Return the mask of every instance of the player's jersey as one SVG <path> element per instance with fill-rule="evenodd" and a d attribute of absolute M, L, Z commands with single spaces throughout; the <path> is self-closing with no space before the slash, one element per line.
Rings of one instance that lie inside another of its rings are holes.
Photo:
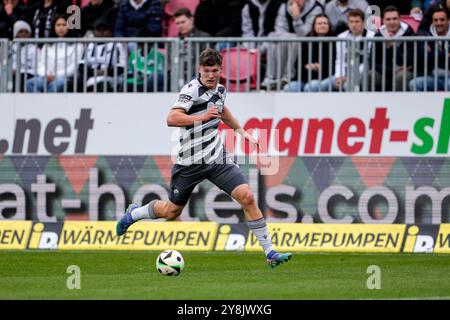
<path fill-rule="evenodd" d="M 199 123 L 192 126 L 180 128 L 180 140 L 181 147 L 178 153 L 176 164 L 187 166 L 193 164 L 201 164 L 222 163 L 226 157 L 225 151 L 218 129 L 220 118 L 216 118 L 203 123 Z M 222 114 L 226 95 L 225 87 L 220 84 L 214 90 L 210 90 L 201 83 L 199 79 L 192 80 L 182 88 L 178 98 L 173 107 L 184 109 L 188 115 L 200 115 L 207 112 L 208 108 L 213 106 L 217 106 L 220 114 Z"/>

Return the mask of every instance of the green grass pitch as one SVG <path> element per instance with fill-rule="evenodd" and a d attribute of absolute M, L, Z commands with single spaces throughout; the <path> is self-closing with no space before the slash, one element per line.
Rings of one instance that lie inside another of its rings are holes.
<path fill-rule="evenodd" d="M 238 300 L 268 299 L 273 300 L 288 299 L 450 299 L 450 255 L 424 254 L 308 254 L 295 253 L 291 261 L 273 270 L 266 266 L 263 253 L 243 252 L 182 252 L 186 262 L 185 270 L 177 277 L 162 276 L 156 271 L 155 262 L 159 252 L 127 251 L 0 251 L 0 299 L 169 299 L 173 300 L 208 299 L 234 299 Z M 67 279 L 72 275 L 66 272 L 69 265 L 78 265 L 81 271 L 81 289 L 68 290 Z M 372 274 L 367 273 L 367 268 L 371 265 L 378 265 L 381 271 L 381 289 L 368 290 L 367 281 Z"/>

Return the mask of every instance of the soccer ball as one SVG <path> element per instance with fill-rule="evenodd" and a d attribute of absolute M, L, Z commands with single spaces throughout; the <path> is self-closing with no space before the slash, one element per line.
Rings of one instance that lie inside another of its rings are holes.
<path fill-rule="evenodd" d="M 159 255 L 156 261 L 156 267 L 159 272 L 163 275 L 171 276 L 175 276 L 180 274 L 184 267 L 184 260 L 182 256 L 178 251 L 174 250 L 165 250 Z"/>

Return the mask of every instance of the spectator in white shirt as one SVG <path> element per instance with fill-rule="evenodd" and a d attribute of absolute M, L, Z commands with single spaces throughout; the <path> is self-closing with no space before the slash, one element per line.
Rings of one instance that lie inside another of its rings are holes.
<path fill-rule="evenodd" d="M 13 78 L 13 92 L 24 92 L 24 82 L 30 78 L 34 77 L 36 70 L 36 44 L 27 43 L 13 42 L 11 49 L 11 55 Z M 32 33 L 31 26 L 26 22 L 22 20 L 17 20 L 13 26 L 13 34 L 14 40 L 30 38 Z"/>
<path fill-rule="evenodd" d="M 27 81 L 27 92 L 61 92 L 67 88 L 67 83 L 71 80 L 75 73 L 77 68 L 77 61 L 81 58 L 83 46 L 79 43 L 54 42 L 45 44 L 38 52 L 38 65 L 36 77 L 32 78 Z M 67 38 L 70 36 L 67 20 L 65 15 L 57 15 L 53 21 L 52 26 L 52 37 L 60 39 Z"/>
<path fill-rule="evenodd" d="M 368 38 L 374 38 L 375 32 L 365 29 L 364 11 L 357 9 L 353 9 L 348 12 L 348 20 L 349 30 L 345 31 L 338 35 L 339 40 L 336 43 L 335 74 L 332 76 L 322 81 L 320 85 L 320 91 L 347 91 L 348 87 L 348 81 L 349 77 L 347 68 L 352 64 L 359 64 L 359 74 L 357 75 L 360 79 L 355 79 L 356 83 L 360 83 L 364 72 L 363 55 L 364 55 L 362 42 L 357 42 L 360 46 L 356 53 L 355 61 L 352 61 L 348 51 L 346 39 L 358 40 L 365 37 Z M 371 45 L 369 42 L 367 54 L 370 54 Z"/>

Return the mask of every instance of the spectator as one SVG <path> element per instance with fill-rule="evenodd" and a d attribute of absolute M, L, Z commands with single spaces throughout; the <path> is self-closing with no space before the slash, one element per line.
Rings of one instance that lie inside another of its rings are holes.
<path fill-rule="evenodd" d="M 312 42 L 311 45 L 307 44 L 303 44 L 302 49 L 302 61 L 300 61 L 301 71 L 300 75 L 302 79 L 296 79 L 288 84 L 285 84 L 284 91 L 291 92 L 303 91 L 315 92 L 320 90 L 320 83 L 322 79 L 325 79 L 333 75 L 334 61 L 335 54 L 333 45 L 325 43 Z M 329 19 L 325 14 L 320 14 L 314 18 L 313 28 L 307 37 L 326 37 L 333 36 Z"/>
<path fill-rule="evenodd" d="M 207 43 L 201 44 L 198 49 L 196 46 L 192 46 L 189 53 L 189 45 L 185 41 L 180 49 L 180 61 L 182 70 L 184 70 L 182 78 L 178 80 L 181 86 L 186 82 L 192 80 L 196 75 L 196 67 L 195 69 L 196 53 L 201 52 L 206 48 Z M 179 30 L 179 34 L 178 35 L 181 40 L 187 37 L 209 37 L 211 36 L 207 33 L 199 30 L 195 27 L 194 18 L 188 8 L 179 8 L 174 14 L 175 23 Z M 191 58 L 189 61 L 189 54 Z"/>
<path fill-rule="evenodd" d="M 334 75 L 320 82 L 320 91 L 335 91 L 348 90 L 348 81 L 347 66 L 351 66 L 353 64 L 359 64 L 359 78 L 355 81 L 360 83 L 364 71 L 363 56 L 365 54 L 370 54 L 371 45 L 368 46 L 368 52 L 364 53 L 362 48 L 363 44 L 359 43 L 360 48 L 356 53 L 355 61 L 348 55 L 349 51 L 347 47 L 346 39 L 359 40 L 364 37 L 367 38 L 372 38 L 375 34 L 373 31 L 365 29 L 364 17 L 365 18 L 364 12 L 359 9 L 352 9 L 347 13 L 348 19 L 349 30 L 345 31 L 338 35 L 339 40 L 336 43 L 336 50 L 335 71 Z"/>
<path fill-rule="evenodd" d="M 160 37 L 162 34 L 162 21 L 163 13 L 160 0 L 126 0 L 121 3 L 118 12 L 115 24 L 114 35 L 116 37 L 136 37 L 142 29 L 147 29 L 150 37 Z"/>
<path fill-rule="evenodd" d="M 21 44 L 15 41 L 12 45 L 12 59 L 13 87 L 13 92 L 24 92 L 24 85 L 28 79 L 34 77 L 36 72 L 36 45 L 28 43 L 26 44 Z M 31 28 L 29 24 L 23 20 L 19 20 L 14 23 L 13 32 L 14 39 L 25 39 L 31 37 Z"/>
<path fill-rule="evenodd" d="M 121 43 L 111 42 L 92 42 L 88 44 L 78 67 L 79 73 L 78 86 L 79 90 L 91 92 L 102 92 L 120 90 L 120 85 L 126 62 L 127 56 L 126 48 Z M 94 33 L 94 38 L 107 38 L 112 37 L 113 26 L 107 18 L 105 17 L 97 21 L 95 26 Z M 87 80 L 84 84 L 84 76 Z"/>
<path fill-rule="evenodd" d="M 3 0 L 3 2 L 0 6 L 0 38 L 6 38 L 13 39 L 13 27 L 15 22 L 21 19 L 25 18 L 26 9 L 24 5 L 18 2 L 20 0 Z"/>
<path fill-rule="evenodd" d="M 427 10 L 429 6 L 435 2 L 435 0 L 411 0 L 411 6 L 410 15 L 420 18 L 417 20 L 421 20 L 423 16 L 423 12 Z"/>
<path fill-rule="evenodd" d="M 393 76 L 395 73 L 395 91 L 402 90 L 404 84 L 403 80 L 405 75 L 406 80 L 405 85 L 413 78 L 412 67 L 413 69 L 413 43 L 411 42 L 404 47 L 403 42 L 397 41 L 393 42 L 387 41 L 384 46 L 382 42 L 375 43 L 375 49 L 371 52 L 375 54 L 375 70 L 369 73 L 369 91 L 372 86 L 372 79 L 375 78 L 375 82 L 374 86 L 377 91 L 383 90 L 394 90 Z M 415 36 L 415 34 L 411 27 L 400 20 L 400 13 L 395 6 L 388 6 L 384 9 L 382 18 L 383 24 L 374 37 L 382 37 L 386 39 Z M 383 77 L 384 73 L 385 88 L 382 87 Z M 404 58 L 406 59 L 406 65 L 404 65 Z M 406 57 L 403 56 L 406 49 Z"/>
<path fill-rule="evenodd" d="M 35 4 L 30 7 L 29 11 L 29 16 L 28 20 L 31 21 L 33 32 L 34 38 L 48 38 L 53 31 L 52 26 L 52 22 L 55 16 L 61 14 L 66 14 L 67 7 L 71 5 L 71 1 L 67 0 L 40 0 Z"/>
<path fill-rule="evenodd" d="M 418 48 L 419 56 L 417 61 L 424 61 L 427 65 L 428 74 L 421 76 L 410 81 L 409 86 L 411 91 L 424 91 L 443 90 L 448 91 L 450 87 L 449 73 L 446 69 L 446 64 L 450 63 L 449 50 L 449 41 L 438 41 L 436 42 L 428 42 L 426 50 L 428 51 L 427 58 L 424 55 L 425 47 L 424 49 L 425 43 L 421 42 Z M 432 16 L 432 25 L 427 33 L 421 31 L 419 35 L 428 36 L 436 38 L 441 37 L 450 37 L 450 27 L 449 14 L 447 10 L 443 8 L 435 10 Z M 437 55 L 437 66 L 435 63 L 435 58 Z M 437 82 L 437 86 L 435 86 L 435 81 Z"/>
<path fill-rule="evenodd" d="M 446 10 L 450 16 L 450 0 L 434 0 L 434 4 L 433 2 L 424 13 L 423 16 L 422 20 L 419 27 L 419 30 L 421 30 L 423 34 L 428 34 L 430 26 L 432 25 L 432 17 L 435 11 L 442 9 Z"/>
<path fill-rule="evenodd" d="M 323 12 L 323 7 L 317 0 L 289 0 L 286 4 L 282 4 L 279 9 L 275 24 L 275 32 L 270 33 L 269 36 L 274 37 L 286 38 L 305 37 L 311 31 L 315 17 Z M 269 48 L 267 70 L 266 76 L 260 86 L 264 88 L 274 87 L 278 82 L 277 77 L 277 67 L 280 67 L 279 72 L 282 77 L 282 85 L 287 83 L 295 76 L 295 65 L 296 55 L 298 51 L 297 46 L 287 43 L 270 43 Z"/>
<path fill-rule="evenodd" d="M 61 92 L 74 75 L 76 71 L 77 60 L 82 54 L 82 45 L 77 43 L 56 42 L 58 43 L 46 43 L 41 49 L 38 55 L 38 65 L 36 77 L 32 78 L 27 81 L 27 92 L 42 92 L 46 91 L 53 92 Z M 52 28 L 51 38 L 67 38 L 73 35 L 70 31 L 67 25 L 67 15 L 57 15 L 51 24 Z"/>
<path fill-rule="evenodd" d="M 347 15 L 350 10 L 355 9 L 360 9 L 365 15 L 365 17 L 368 17 L 367 9 L 369 5 L 366 0 L 333 0 L 326 4 L 325 9 L 325 13 L 329 18 L 332 26 L 332 30 L 336 35 L 348 29 L 348 22 Z"/>
<path fill-rule="evenodd" d="M 188 37 L 208 37 L 212 36 L 209 33 L 202 31 L 195 27 L 194 17 L 188 8 L 179 8 L 174 14 L 174 18 L 175 24 L 178 29 L 178 36 L 182 39 Z"/>
<path fill-rule="evenodd" d="M 90 0 L 89 4 L 82 9 L 81 14 L 81 27 L 80 36 L 93 36 L 94 32 L 95 26 L 96 21 L 104 17 L 105 17 L 109 20 L 111 24 L 114 24 L 115 20 L 116 11 L 114 7 L 114 2 L 111 0 Z"/>
<path fill-rule="evenodd" d="M 136 49 L 131 51 L 129 56 L 128 65 L 127 91 L 132 92 L 141 91 L 145 91 L 149 92 L 158 91 L 160 92 L 164 90 L 164 73 L 165 69 L 164 64 L 164 55 L 158 50 L 156 45 L 148 42 L 147 47 L 144 42 L 139 42 L 139 43 Z M 148 31 L 143 29 L 138 36 L 141 37 L 148 37 Z"/>
<path fill-rule="evenodd" d="M 280 7 L 284 1 L 282 0 L 247 0 L 247 1 L 242 10 L 242 37 L 262 37 L 267 35 L 275 30 L 275 21 Z"/>
<path fill-rule="evenodd" d="M 397 8 L 400 13 L 400 15 L 409 15 L 411 11 L 413 2 L 415 6 L 419 3 L 426 2 L 433 1 L 435 0 L 403 0 L 399 1 L 385 0 L 367 0 L 368 4 L 374 6 L 378 6 L 380 9 L 380 14 L 382 14 L 387 6 L 391 6 L 393 5 Z"/>
<path fill-rule="evenodd" d="M 241 37 L 241 12 L 244 4 L 242 0 L 201 0 L 195 11 L 195 26 L 197 29 L 207 33 L 214 37 Z"/>

